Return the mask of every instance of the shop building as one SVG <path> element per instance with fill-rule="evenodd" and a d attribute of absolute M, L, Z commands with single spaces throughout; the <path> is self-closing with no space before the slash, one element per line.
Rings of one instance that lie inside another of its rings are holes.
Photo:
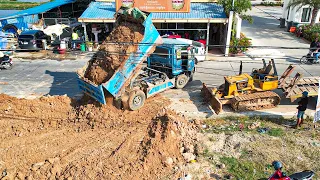
<path fill-rule="evenodd" d="M 226 45 L 227 29 L 228 18 L 227 17 L 222 6 L 209 0 L 185 0 L 187 11 L 171 11 L 173 10 L 166 11 L 164 7 L 159 6 L 153 7 L 144 6 L 142 8 L 151 9 L 153 22 L 161 35 L 170 34 L 174 34 L 179 35 L 184 38 L 200 41 L 207 45 Z M 111 31 L 115 20 L 114 16 L 119 2 L 115 2 L 115 0 L 105 0 L 103 1 L 99 1 L 91 2 L 88 8 L 83 13 L 78 20 L 86 30 L 87 36 L 87 40 L 90 41 L 102 42 Z M 225 52 L 226 48 L 221 46 L 219 49 L 223 52 Z M 213 49 L 213 46 L 207 46 L 207 51 Z M 148 0 L 139 0 L 139 4 L 143 4 L 143 1 L 148 2 Z M 159 11 L 153 10 L 160 7 Z M 158 3 L 164 3 L 159 0 Z"/>

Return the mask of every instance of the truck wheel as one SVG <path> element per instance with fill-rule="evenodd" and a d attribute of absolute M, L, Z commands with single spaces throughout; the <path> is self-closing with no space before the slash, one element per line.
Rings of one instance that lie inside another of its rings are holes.
<path fill-rule="evenodd" d="M 194 69 L 191 73 L 189 78 L 189 82 L 193 81 L 194 74 L 195 72 L 195 67 Z"/>
<path fill-rule="evenodd" d="M 128 101 L 128 105 L 130 110 L 134 111 L 140 109 L 144 104 L 146 97 L 144 92 L 140 90 L 136 90 L 138 91 L 134 91 L 130 93 Z"/>
<path fill-rule="evenodd" d="M 177 76 L 175 84 L 175 86 L 177 89 L 181 89 L 184 88 L 187 83 L 188 83 L 189 79 L 185 74 L 179 74 L 181 75 Z"/>

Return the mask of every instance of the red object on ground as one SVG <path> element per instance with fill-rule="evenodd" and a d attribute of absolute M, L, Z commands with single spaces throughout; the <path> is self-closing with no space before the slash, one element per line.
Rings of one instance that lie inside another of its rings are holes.
<path fill-rule="evenodd" d="M 65 54 L 66 53 L 66 49 L 62 49 L 58 48 L 59 55 L 60 54 Z"/>
<path fill-rule="evenodd" d="M 288 30 L 292 33 L 294 33 L 296 31 L 296 27 L 290 27 L 290 30 Z"/>
<path fill-rule="evenodd" d="M 206 46 L 206 40 L 202 39 L 201 39 L 197 41 L 201 43 L 205 45 L 203 46 Z"/>
<path fill-rule="evenodd" d="M 168 38 L 181 38 L 181 36 L 179 35 L 169 35 Z"/>

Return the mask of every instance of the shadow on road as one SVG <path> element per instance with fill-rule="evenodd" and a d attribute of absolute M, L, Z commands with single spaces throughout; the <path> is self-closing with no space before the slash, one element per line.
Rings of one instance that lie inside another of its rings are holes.
<path fill-rule="evenodd" d="M 214 115 L 213 111 L 210 109 L 208 104 L 204 102 L 204 100 L 201 94 L 202 83 L 200 80 L 196 80 L 188 83 L 185 88 L 182 89 L 182 90 L 187 92 L 192 102 L 197 108 L 198 112 L 204 113 L 208 114 L 206 116 L 206 118 L 213 116 L 211 115 Z"/>
<path fill-rule="evenodd" d="M 66 72 L 52 71 L 46 70 L 45 73 L 53 77 L 53 81 L 51 85 L 50 91 L 49 91 L 48 95 L 66 95 L 69 97 L 73 97 L 77 96 L 82 93 L 81 92 L 78 88 L 77 81 L 77 74 L 74 72 Z"/>

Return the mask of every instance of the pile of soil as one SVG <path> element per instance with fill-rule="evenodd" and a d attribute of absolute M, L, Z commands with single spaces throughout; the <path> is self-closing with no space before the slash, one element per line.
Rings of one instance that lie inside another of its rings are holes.
<path fill-rule="evenodd" d="M 0 104 L 0 150 L 0 178 L 11 179 L 71 179 L 77 177 L 84 179 L 128 179 L 134 177 L 134 179 L 157 179 L 161 177 L 176 178 L 182 174 L 178 172 L 181 165 L 186 162 L 183 157 L 187 144 L 194 144 L 193 135 L 196 128 L 182 117 L 170 111 L 165 109 L 169 101 L 158 96 L 148 99 L 144 107 L 137 111 L 125 111 L 117 109 L 112 106 L 104 106 L 100 104 L 86 101 L 76 101 L 64 96 L 44 97 L 32 100 L 20 99 L 1 94 L 0 99 L 3 103 Z"/>
<path fill-rule="evenodd" d="M 117 26 L 116 26 L 107 38 L 103 43 L 99 50 L 93 57 L 89 62 L 89 64 L 84 76 L 86 78 L 96 84 L 100 84 L 109 80 L 125 59 L 127 59 L 130 54 L 137 51 L 137 44 L 141 42 L 143 38 L 144 34 L 144 27 L 142 24 L 127 22 L 122 22 Z"/>

